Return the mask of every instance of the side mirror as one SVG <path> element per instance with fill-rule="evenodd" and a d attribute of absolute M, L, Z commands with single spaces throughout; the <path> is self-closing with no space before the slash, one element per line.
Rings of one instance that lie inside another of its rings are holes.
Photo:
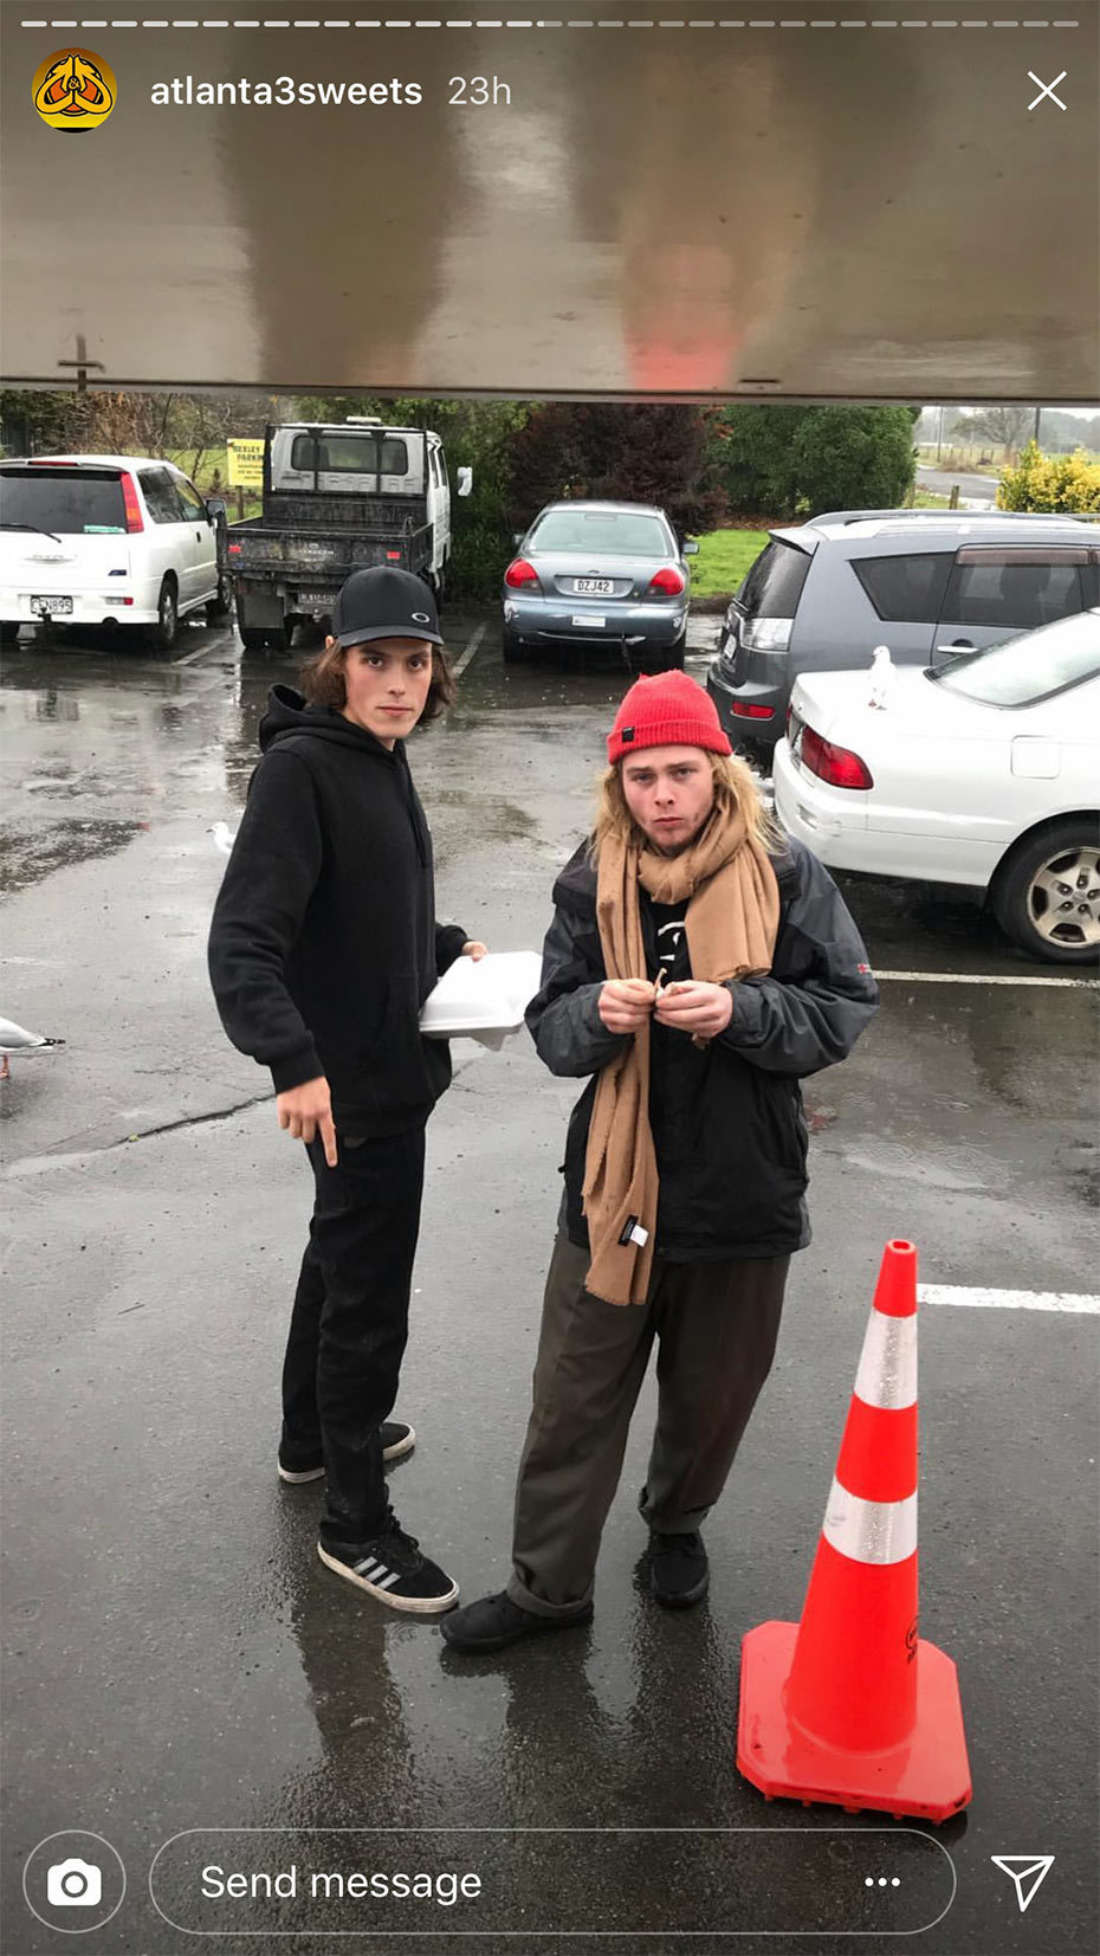
<path fill-rule="evenodd" d="M 681 549 L 682 555 L 684 558 L 699 554 L 699 545 L 697 541 L 687 541 L 682 544 Z"/>
<path fill-rule="evenodd" d="M 211 497 L 206 499 L 205 505 L 208 515 L 214 523 L 227 517 L 227 505 L 221 497 Z"/>
<path fill-rule="evenodd" d="M 473 485 L 473 471 L 471 466 L 462 466 L 457 469 L 456 485 L 458 497 L 463 498 L 467 497 L 471 494 Z"/>
<path fill-rule="evenodd" d="M 515 546 L 518 546 L 522 544 L 525 533 L 523 532 L 513 532 L 513 541 Z"/>

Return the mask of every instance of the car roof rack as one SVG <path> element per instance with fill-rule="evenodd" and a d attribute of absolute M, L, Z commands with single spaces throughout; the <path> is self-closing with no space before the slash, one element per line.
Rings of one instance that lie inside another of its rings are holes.
<path fill-rule="evenodd" d="M 806 523 L 816 525 L 828 523 L 850 525 L 865 521 L 897 520 L 932 521 L 951 519 L 968 522 L 997 521 L 1012 523 L 1019 521 L 1057 523 L 1098 522 L 1100 515 L 1092 513 L 1010 511 L 994 509 L 935 509 L 906 507 L 868 510 L 828 511 L 805 518 Z"/>

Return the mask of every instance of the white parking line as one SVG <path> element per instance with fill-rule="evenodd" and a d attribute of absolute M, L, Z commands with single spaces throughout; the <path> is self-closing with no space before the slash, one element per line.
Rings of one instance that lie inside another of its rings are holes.
<path fill-rule="evenodd" d="M 182 657 L 169 662 L 171 667 L 176 668 L 187 666 L 195 662 L 210 652 L 219 648 L 209 644 L 205 644 Z"/>
<path fill-rule="evenodd" d="M 876 970 L 874 974 L 878 981 L 919 982 L 949 984 L 1100 989 L 1100 980 L 1026 975 L 995 975 L 951 973 L 922 971 Z"/>
<path fill-rule="evenodd" d="M 1100 1315 L 1100 1296 L 1080 1293 L 1049 1292 L 941 1285 L 918 1285 L 918 1301 L 927 1305 L 949 1305 L 984 1308 L 1016 1309 L 1077 1314 Z"/>
<path fill-rule="evenodd" d="M 453 669 L 453 674 L 456 679 L 462 675 L 476 654 L 486 630 L 486 626 L 483 622 L 476 626 L 460 659 Z"/>

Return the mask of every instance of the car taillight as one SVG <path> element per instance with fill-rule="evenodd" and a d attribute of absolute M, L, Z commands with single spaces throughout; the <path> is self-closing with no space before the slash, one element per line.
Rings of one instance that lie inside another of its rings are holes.
<path fill-rule="evenodd" d="M 793 618 L 745 618 L 741 628 L 741 640 L 747 650 L 758 652 L 775 652 L 786 651 L 789 645 Z"/>
<path fill-rule="evenodd" d="M 873 788 L 873 778 L 865 762 L 854 752 L 828 741 L 809 726 L 804 726 L 798 757 L 807 770 L 828 784 L 839 788 L 862 790 Z"/>
<path fill-rule="evenodd" d="M 664 567 L 655 574 L 648 587 L 649 592 L 658 592 L 665 595 L 679 596 L 685 589 L 685 579 L 679 571 L 671 567 Z"/>
<path fill-rule="evenodd" d="M 774 710 L 762 704 L 738 701 L 734 700 L 732 704 L 732 715 L 739 717 L 761 720 L 774 718 Z"/>
<path fill-rule="evenodd" d="M 122 473 L 120 479 L 125 511 L 127 533 L 141 533 L 144 529 L 144 523 L 133 477 L 128 473 Z"/>
<path fill-rule="evenodd" d="M 527 560 L 517 559 L 507 568 L 504 581 L 511 589 L 519 589 L 529 586 L 540 588 L 538 575 L 534 568 Z"/>
<path fill-rule="evenodd" d="M 241 554 L 242 546 L 238 543 L 229 543 L 227 547 L 227 554 Z"/>
<path fill-rule="evenodd" d="M 395 562 L 399 563 L 401 559 L 401 552 L 387 550 L 385 554 L 387 562 Z"/>

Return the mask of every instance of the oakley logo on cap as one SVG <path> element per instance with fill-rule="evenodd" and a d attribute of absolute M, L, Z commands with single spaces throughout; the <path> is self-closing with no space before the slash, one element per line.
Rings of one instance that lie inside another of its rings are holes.
<path fill-rule="evenodd" d="M 421 611 L 415 611 L 410 614 L 412 620 L 416 622 L 429 623 L 431 622 L 429 615 Z"/>

